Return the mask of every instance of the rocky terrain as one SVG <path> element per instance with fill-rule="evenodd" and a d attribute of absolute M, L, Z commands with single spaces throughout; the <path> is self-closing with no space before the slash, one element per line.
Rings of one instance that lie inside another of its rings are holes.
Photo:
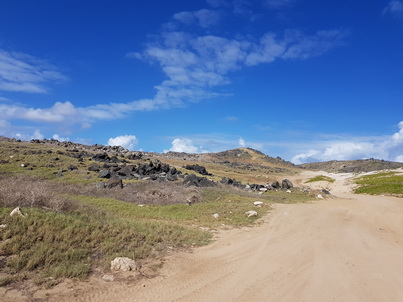
<path fill-rule="evenodd" d="M 318 163 L 297 166 L 278 157 L 274 158 L 250 148 L 240 148 L 217 153 L 195 154 L 169 152 L 164 154 L 134 151 L 114 146 L 88 145 L 44 139 L 27 142 L 0 137 L 0 296 L 8 301 L 51 301 L 62 293 L 67 301 L 106 301 L 116 296 L 115 292 L 106 293 L 102 288 L 115 290 L 130 282 L 137 285 L 145 280 L 156 280 L 167 255 L 208 244 L 217 232 L 235 227 L 251 227 L 256 220 L 262 221 L 273 208 L 288 204 L 278 217 L 286 217 L 299 204 L 309 201 L 329 201 L 337 198 L 336 194 L 350 193 L 350 179 L 355 173 L 402 167 L 403 164 L 372 160 Z M 301 217 L 289 217 L 281 226 L 265 227 L 262 236 L 253 241 L 258 250 L 271 251 L 260 245 L 272 229 L 296 231 L 292 226 L 299 220 L 296 230 L 303 230 L 307 224 L 303 217 L 317 222 L 311 229 L 323 228 L 326 218 L 315 220 L 319 215 L 297 210 Z M 386 193 L 401 197 L 401 170 L 382 174 L 377 178 L 370 179 L 378 187 L 391 188 Z M 246 268 L 254 263 L 254 253 L 242 243 L 229 253 L 248 253 L 253 258 L 245 257 L 244 272 L 253 281 L 253 274 Z M 147 291 L 138 297 L 145 301 L 165 301 L 165 296 L 160 294 L 172 287 L 171 281 L 154 294 Z M 181 269 L 192 268 L 189 273 L 196 276 L 200 274 L 212 285 L 216 282 L 198 269 L 191 260 Z M 201 296 L 196 295 L 194 301 L 220 300 L 220 290 L 211 293 L 203 291 Z M 87 295 L 75 295 L 82 289 L 68 280 L 91 280 Z M 226 261 L 218 257 L 217 262 L 203 261 L 203 256 L 195 261 L 212 268 Z M 286 248 L 271 256 L 276 258 L 298 248 L 288 241 Z M 184 282 L 191 293 L 198 292 L 192 277 L 190 283 Z M 189 300 L 179 291 L 171 291 L 172 300 L 182 296 L 185 302 Z M 318 176 L 319 181 L 312 184 L 306 181 L 312 176 Z M 118 297 L 123 301 L 132 299 L 132 295 Z M 271 258 L 262 257 L 262 261 L 268 266 Z M 243 276 L 236 275 L 234 281 L 223 285 L 228 286 Z M 53 295 L 44 289 L 56 287 Z M 214 276 L 212 269 L 206 269 L 208 276 Z M 234 263 L 227 267 L 228 271 L 234 271 Z M 245 238 L 237 237 L 236 241 L 243 242 Z M 258 270 L 262 277 L 266 270 Z M 328 214 L 334 216 L 331 208 Z M 264 300 L 263 296 L 256 301 Z"/>

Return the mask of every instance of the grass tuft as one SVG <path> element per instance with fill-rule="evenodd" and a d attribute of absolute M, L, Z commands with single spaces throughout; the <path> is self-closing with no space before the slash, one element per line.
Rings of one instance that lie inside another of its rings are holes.
<path fill-rule="evenodd" d="M 392 195 L 396 196 L 401 197 L 403 196 L 403 175 L 395 172 L 384 172 L 368 175 L 363 176 L 356 179 L 355 182 L 358 186 L 354 191 L 355 193 L 360 194 L 380 195 L 381 194 Z"/>
<path fill-rule="evenodd" d="M 305 183 L 309 183 L 321 181 L 326 181 L 331 183 L 335 182 L 335 179 L 327 176 L 321 175 L 314 177 L 307 180 Z"/>

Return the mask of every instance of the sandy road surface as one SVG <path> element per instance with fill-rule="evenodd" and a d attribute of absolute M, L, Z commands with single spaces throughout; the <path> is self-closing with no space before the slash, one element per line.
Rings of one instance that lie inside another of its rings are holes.
<path fill-rule="evenodd" d="M 359 301 L 369 302 L 374 301 L 403 302 L 403 199 L 346 194 L 344 179 L 340 178 L 332 188 L 335 195 L 339 194 L 341 198 L 317 201 L 307 204 L 285 205 L 275 205 L 275 209 L 266 217 L 263 225 L 253 228 L 237 229 L 223 232 L 215 242 L 208 246 L 196 249 L 191 253 L 181 253 L 171 256 L 164 267 L 161 276 L 133 286 L 104 282 L 103 289 L 94 289 L 76 296 L 55 297 L 55 301 L 257 301 L 291 302 L 338 301 L 348 302 Z"/>

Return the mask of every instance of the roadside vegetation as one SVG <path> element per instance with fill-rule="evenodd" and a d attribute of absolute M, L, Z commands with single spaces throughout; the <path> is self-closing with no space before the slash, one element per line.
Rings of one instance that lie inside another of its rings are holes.
<path fill-rule="evenodd" d="M 391 195 L 401 197 L 403 197 L 403 174 L 395 172 L 384 172 L 380 173 L 366 175 L 355 179 L 355 183 L 359 186 L 354 190 L 355 193 L 360 194 L 381 195 L 379 194 L 387 195 Z"/>
<path fill-rule="evenodd" d="M 131 258 L 147 266 L 162 263 L 166 252 L 208 244 L 212 239 L 212 229 L 251 225 L 268 212 L 272 203 L 286 203 L 305 202 L 312 198 L 305 193 L 295 190 L 291 194 L 281 190 L 274 190 L 261 194 L 226 185 L 202 188 L 182 185 L 182 181 L 164 182 L 140 180 L 127 180 L 123 189 L 119 187 L 100 189 L 95 186 L 100 182 L 97 172 L 88 171 L 88 166 L 93 162 L 88 157 L 76 158 L 74 153 L 60 147 L 20 142 L 7 143 L 0 142 L 0 287 L 15 282 L 33 281 L 38 286 L 51 287 L 65 278 L 85 278 L 95 272 L 108 272 L 111 260 L 118 256 Z M 259 180 L 267 183 L 267 175 L 261 171 L 238 170 L 243 174 L 237 174 L 235 168 L 231 168 L 223 175 L 235 178 L 242 175 L 252 174 L 259 181 L 256 171 L 266 175 Z M 10 212 L 18 206 L 24 215 L 10 216 Z M 255 210 L 259 216 L 247 217 L 245 211 Z M 263 207 L 255 207 L 253 201 L 263 201 Z M 219 173 L 219 165 L 215 164 L 214 174 Z M 78 169 L 68 170 L 69 165 L 74 165 Z M 136 164 L 136 160 L 129 160 L 128 164 Z M 217 184 L 221 177 L 213 176 Z"/>
<path fill-rule="evenodd" d="M 316 176 L 307 180 L 305 183 L 309 183 L 321 181 L 324 181 L 332 183 L 335 182 L 335 179 L 327 176 L 321 175 L 317 175 L 319 176 Z"/>

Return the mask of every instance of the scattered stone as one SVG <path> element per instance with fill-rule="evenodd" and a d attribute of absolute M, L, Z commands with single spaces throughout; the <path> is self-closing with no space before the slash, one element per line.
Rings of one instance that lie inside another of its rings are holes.
<path fill-rule="evenodd" d="M 205 187 L 211 187 L 215 186 L 215 183 L 212 181 L 204 177 L 199 177 L 193 174 L 186 176 L 183 182 L 183 184 L 188 186 Z"/>
<path fill-rule="evenodd" d="M 267 188 L 263 187 L 264 188 L 260 188 L 259 191 L 263 192 L 267 192 L 269 190 Z"/>
<path fill-rule="evenodd" d="M 318 194 L 317 197 L 319 199 L 323 199 L 323 196 L 320 194 Z"/>
<path fill-rule="evenodd" d="M 106 281 L 111 282 L 115 280 L 115 277 L 112 275 L 106 274 L 102 276 L 102 279 Z"/>
<path fill-rule="evenodd" d="M 112 261 L 111 262 L 111 270 L 114 271 L 135 271 L 136 269 L 136 265 L 135 261 L 129 258 L 125 257 L 117 257 Z"/>
<path fill-rule="evenodd" d="M 277 181 L 273 183 L 272 182 L 271 186 L 276 189 L 280 189 L 281 187 L 279 182 Z"/>
<path fill-rule="evenodd" d="M 99 178 L 111 178 L 111 172 L 108 170 L 101 170 L 99 173 Z"/>
<path fill-rule="evenodd" d="M 292 191 L 288 189 L 289 190 L 286 190 L 287 193 L 291 193 Z"/>
<path fill-rule="evenodd" d="M 245 212 L 245 215 L 248 217 L 257 216 L 257 212 L 252 210 Z"/>
<path fill-rule="evenodd" d="M 117 171 L 119 175 L 124 176 L 130 176 L 130 174 L 134 171 L 135 167 L 134 165 L 130 165 L 126 166 Z"/>
<path fill-rule="evenodd" d="M 200 174 L 205 175 L 211 175 L 211 174 L 207 172 L 206 168 L 203 166 L 201 166 L 197 164 L 193 165 L 186 165 L 184 168 L 188 170 L 192 170 Z"/>
<path fill-rule="evenodd" d="M 221 183 L 227 185 L 231 185 L 239 188 L 243 188 L 250 189 L 250 186 L 248 185 L 246 186 L 242 185 L 242 183 L 234 179 L 224 177 L 220 182 Z"/>
<path fill-rule="evenodd" d="M 326 190 L 327 189 L 322 189 L 322 191 L 323 193 L 328 195 L 331 194 L 330 191 Z"/>
<path fill-rule="evenodd" d="M 88 167 L 88 171 L 90 171 L 99 172 L 101 168 L 99 164 L 95 163 L 93 163 Z"/>
<path fill-rule="evenodd" d="M 95 185 L 97 189 L 104 189 L 106 186 L 106 184 L 102 182 L 103 183 L 96 183 L 96 185 Z"/>
<path fill-rule="evenodd" d="M 219 218 L 219 214 L 217 213 L 216 213 L 212 215 L 214 219 L 215 217 L 215 219 Z"/>
<path fill-rule="evenodd" d="M 24 217 L 28 214 L 25 215 L 22 213 L 19 207 L 17 207 L 11 211 L 10 215 L 11 217 L 14 216 L 19 216 Z"/>
<path fill-rule="evenodd" d="M 76 170 L 78 170 L 77 166 L 71 165 L 70 165 L 66 168 L 71 171 Z"/>
<path fill-rule="evenodd" d="M 123 183 L 121 179 L 114 177 L 112 178 L 111 178 L 106 182 L 105 187 L 108 188 L 118 187 L 123 188 Z"/>
<path fill-rule="evenodd" d="M 256 201 L 253 203 L 255 206 L 262 207 L 264 203 L 261 201 Z"/>
<path fill-rule="evenodd" d="M 287 179 L 284 179 L 282 182 L 282 188 L 285 189 L 289 189 L 293 187 L 293 183 Z"/>
<path fill-rule="evenodd" d="M 0 227 L 0 229 L 5 229 L 7 226 L 7 224 L 1 224 Z"/>

